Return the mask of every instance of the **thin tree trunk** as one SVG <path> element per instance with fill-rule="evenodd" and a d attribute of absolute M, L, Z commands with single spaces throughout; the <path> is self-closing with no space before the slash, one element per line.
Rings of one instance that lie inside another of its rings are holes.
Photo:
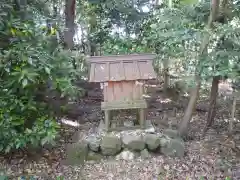
<path fill-rule="evenodd" d="M 14 10 L 18 12 L 17 13 L 19 16 L 22 22 L 23 21 L 27 19 L 27 10 L 26 12 L 27 6 L 27 0 L 14 0 Z"/>
<path fill-rule="evenodd" d="M 233 129 L 233 124 L 235 117 L 236 110 L 237 100 L 237 96 L 235 95 L 234 94 L 232 107 L 231 118 L 229 124 L 229 131 L 232 135 Z"/>
<path fill-rule="evenodd" d="M 64 36 L 65 48 L 70 49 L 72 49 L 74 47 L 74 43 L 73 39 L 75 32 L 74 28 L 75 26 L 74 22 L 75 18 L 75 10 L 76 0 L 65 0 L 65 31 Z"/>
<path fill-rule="evenodd" d="M 192 115 L 196 106 L 197 99 L 199 94 L 199 90 L 201 86 L 201 82 L 200 77 L 196 77 L 196 85 L 192 90 L 191 94 L 191 98 L 190 99 L 187 107 L 185 111 L 184 116 L 180 124 L 179 129 L 179 134 L 182 136 L 186 135 L 189 123 L 192 117 Z"/>
<path fill-rule="evenodd" d="M 27 0 L 21 0 L 19 1 L 20 5 L 20 16 L 22 20 L 26 20 L 27 18 L 27 10 L 26 12 L 27 6 Z"/>
<path fill-rule="evenodd" d="M 218 94 L 218 85 L 220 80 L 220 76 L 216 76 L 214 77 L 213 77 L 211 90 L 210 97 L 210 102 L 209 109 L 207 117 L 207 123 L 204 129 L 203 133 L 204 135 L 207 130 L 209 126 L 210 127 L 213 124 L 214 118 L 216 114 L 216 101 Z"/>
<path fill-rule="evenodd" d="M 192 89 L 192 94 L 187 107 L 183 118 L 180 124 L 179 129 L 179 134 L 183 136 L 187 134 L 187 131 L 189 123 L 192 118 L 192 115 L 194 110 L 196 106 L 197 98 L 198 100 L 199 91 L 201 86 L 201 82 L 200 75 L 201 71 L 199 72 L 196 71 L 196 87 Z M 211 3 L 211 7 L 210 14 L 207 26 L 206 27 L 207 29 L 211 29 L 212 27 L 212 25 L 216 18 L 218 13 L 219 7 L 219 0 L 212 0 Z M 207 33 L 206 34 L 203 39 L 200 49 L 199 58 L 200 57 L 205 54 L 207 54 L 207 49 L 209 41 L 210 35 L 211 34 Z M 198 60 L 197 66 L 196 68 L 197 70 L 200 63 L 200 58 Z"/>
<path fill-rule="evenodd" d="M 94 38 L 90 38 L 90 34 L 94 34 L 96 32 L 97 28 L 97 16 L 95 12 L 95 8 L 89 15 L 91 17 L 89 22 L 90 22 L 89 34 L 88 35 L 89 39 L 88 37 L 90 48 L 90 54 L 91 56 L 95 56 L 99 53 L 97 51 L 97 47 L 96 40 Z"/>
<path fill-rule="evenodd" d="M 168 88 L 170 84 L 169 68 L 169 59 L 167 56 L 165 59 L 164 57 L 163 65 L 164 79 L 163 90 L 166 95 Z M 171 9 L 173 5 L 173 1 L 172 0 L 168 0 L 168 7 Z"/>
<path fill-rule="evenodd" d="M 166 95 L 168 88 L 170 84 L 169 68 L 169 59 L 167 56 L 164 60 L 163 65 L 164 71 L 163 69 L 164 73 L 164 79 L 163 90 Z"/>

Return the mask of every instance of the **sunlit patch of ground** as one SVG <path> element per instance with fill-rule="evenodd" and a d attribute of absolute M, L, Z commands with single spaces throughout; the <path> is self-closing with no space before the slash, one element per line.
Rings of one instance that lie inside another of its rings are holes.
<path fill-rule="evenodd" d="M 79 127 L 80 125 L 78 122 L 67 119 L 61 119 L 60 121 L 62 124 L 74 127 Z"/>

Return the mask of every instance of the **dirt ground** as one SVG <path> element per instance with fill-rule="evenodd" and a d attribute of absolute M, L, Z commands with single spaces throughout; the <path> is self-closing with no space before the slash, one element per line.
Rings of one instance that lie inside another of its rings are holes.
<path fill-rule="evenodd" d="M 64 165 L 63 161 L 66 157 L 65 148 L 67 144 L 71 142 L 72 138 L 76 132 L 76 128 L 66 126 L 62 128 L 61 137 L 56 146 L 47 146 L 39 150 L 34 150 L 26 152 L 21 151 L 7 156 L 1 156 L 0 169 L 11 177 L 10 179 L 18 179 L 21 175 L 32 176 L 36 176 L 36 179 L 56 179 L 56 177 L 65 177 L 62 179 L 71 180 L 75 179 L 84 180 L 108 180 L 112 179 L 117 180 L 154 180 L 161 179 L 165 180 L 200 179 L 222 179 L 234 175 L 236 180 L 237 174 L 240 178 L 240 154 L 231 148 L 233 142 L 240 146 L 240 132 L 235 133 L 235 137 L 224 144 L 222 144 L 227 138 L 228 123 L 224 121 L 229 117 L 230 108 L 226 100 L 221 102 L 218 108 L 218 112 L 215 123 L 205 136 L 201 137 L 203 128 L 206 121 L 206 111 L 208 108 L 206 100 L 202 100 L 198 104 L 189 128 L 189 133 L 186 139 L 186 153 L 184 158 L 180 159 L 161 156 L 152 154 L 150 158 L 144 160 L 139 158 L 132 161 L 118 161 L 112 158 L 106 158 L 99 162 L 87 162 L 83 165 L 73 166 Z M 103 114 L 100 108 L 101 96 L 101 91 L 96 87 L 88 91 L 88 95 L 77 102 L 70 103 L 70 107 L 66 118 L 68 118 L 81 124 L 78 132 L 85 134 L 90 132 L 97 127 L 99 122 L 103 118 Z M 151 119 L 160 130 L 168 127 L 168 123 L 164 121 L 163 114 L 167 114 L 168 118 L 175 122 L 172 123 L 173 129 L 181 119 L 188 101 L 188 99 L 183 97 L 177 102 L 167 102 L 165 97 L 160 93 L 155 93 L 149 101 L 149 105 L 147 119 Z M 240 123 L 237 123 L 235 128 L 240 129 Z M 176 111 L 176 115 L 172 112 Z"/>

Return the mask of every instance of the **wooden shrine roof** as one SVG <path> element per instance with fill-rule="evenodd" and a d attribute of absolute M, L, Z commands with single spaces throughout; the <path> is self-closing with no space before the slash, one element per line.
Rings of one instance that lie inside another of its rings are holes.
<path fill-rule="evenodd" d="M 114 81 L 135 80 L 144 80 L 153 79 L 157 78 L 152 65 L 152 61 L 155 57 L 156 56 L 153 54 L 132 54 L 130 55 L 125 55 L 103 56 L 92 56 L 87 58 L 87 59 L 90 63 L 90 73 L 89 82 L 99 82 Z"/>

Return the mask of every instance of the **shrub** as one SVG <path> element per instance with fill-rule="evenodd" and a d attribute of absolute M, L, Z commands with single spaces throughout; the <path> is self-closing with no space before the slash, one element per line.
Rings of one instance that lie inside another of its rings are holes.
<path fill-rule="evenodd" d="M 23 22 L 18 19 L 10 19 L 7 23 L 0 16 L 1 26 L 1 30 L 0 39 L 7 39 L 7 45 L 2 46 L 0 45 L 0 130 L 0 151 L 8 152 L 15 149 L 24 148 L 30 145 L 36 146 L 51 142 L 56 138 L 58 125 L 56 121 L 56 116 L 45 99 L 46 92 L 53 91 L 59 92 L 62 97 L 69 95 L 73 96 L 78 90 L 72 83 L 76 75 L 76 73 L 72 65 L 72 59 L 59 47 L 52 47 L 52 38 L 43 35 L 36 23 L 30 21 L 26 22 Z"/>

